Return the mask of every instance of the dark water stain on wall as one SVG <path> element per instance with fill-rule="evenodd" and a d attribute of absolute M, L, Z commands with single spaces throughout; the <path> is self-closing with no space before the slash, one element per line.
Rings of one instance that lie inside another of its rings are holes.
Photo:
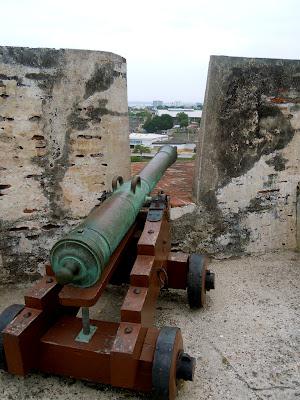
<path fill-rule="evenodd" d="M 47 91 L 51 92 L 55 83 L 58 83 L 61 77 L 62 77 L 62 73 L 58 70 L 56 70 L 56 73 L 52 75 L 53 74 L 39 73 L 28 73 L 25 75 L 25 79 L 26 78 L 37 81 L 38 83 L 38 87 L 43 90 L 47 90 Z"/>
<path fill-rule="evenodd" d="M 128 113 L 123 113 L 115 111 L 109 110 L 106 105 L 109 102 L 105 99 L 99 99 L 98 102 L 98 106 L 90 106 L 83 108 L 80 105 L 78 101 L 73 104 L 72 112 L 68 115 L 68 122 L 71 128 L 76 130 L 81 131 L 85 130 L 89 128 L 89 123 L 96 124 L 101 123 L 102 117 L 106 115 L 117 116 L 127 116 Z"/>
<path fill-rule="evenodd" d="M 78 107 L 78 102 L 75 102 L 72 110 L 68 117 L 67 116 L 68 123 L 72 129 L 74 129 L 80 131 L 86 130 L 89 126 L 88 121 L 89 123 L 89 119 L 87 118 L 82 117 L 81 114 L 82 109 Z"/>
<path fill-rule="evenodd" d="M 7 64 L 13 63 L 20 64 L 26 66 L 38 68 L 50 68 L 57 67 L 60 62 L 60 56 L 64 55 L 64 50 L 62 49 L 59 50 L 46 48 L 42 49 L 38 49 L 23 47 L 1 47 L 0 52 L 1 61 Z"/>
<path fill-rule="evenodd" d="M 41 243 L 45 243 L 50 240 L 52 241 L 58 239 L 63 233 L 71 228 L 67 219 L 63 224 L 58 224 L 45 219 L 45 224 L 41 226 L 38 225 L 29 227 L 22 225 L 22 221 L 15 221 L 13 227 L 9 221 L 0 221 L 0 253 L 5 256 L 2 258 L 3 268 L 6 274 L 5 279 L 6 283 L 26 282 L 35 280 L 40 278 L 40 274 L 37 269 L 38 263 L 44 264 L 49 261 L 49 250 L 44 247 Z M 20 248 L 20 242 L 25 240 L 33 245 L 31 251 L 16 252 L 16 248 Z"/>
<path fill-rule="evenodd" d="M 263 155 L 267 155 L 284 148 L 290 142 L 295 133 L 290 121 L 276 105 L 267 103 L 266 96 L 279 96 L 279 88 L 285 87 L 291 84 L 289 76 L 282 67 L 267 66 L 262 68 L 248 66 L 244 68 L 233 68 L 223 85 L 224 98 L 221 104 L 218 116 L 218 127 L 220 134 L 218 138 L 223 145 L 218 147 L 218 157 L 219 185 L 222 186 L 230 182 L 232 178 L 245 174 Z"/>
<path fill-rule="evenodd" d="M 90 79 L 86 82 L 86 86 L 84 98 L 88 98 L 96 92 L 101 92 L 109 89 L 113 82 L 115 78 L 121 76 L 126 79 L 126 74 L 116 71 L 113 63 L 109 62 L 102 65 L 96 64 L 95 70 L 93 74 Z"/>
<path fill-rule="evenodd" d="M 8 75 L 1 73 L 0 75 L 1 83 L 0 81 L 0 86 L 4 87 L 5 86 L 3 82 L 3 80 L 15 80 L 17 82 L 17 86 L 24 86 L 22 82 L 22 78 L 15 75 Z"/>
<path fill-rule="evenodd" d="M 48 217 L 54 220 L 65 218 L 67 215 L 66 210 L 61 205 L 62 190 L 60 184 L 62 181 L 69 166 L 69 157 L 70 135 L 70 130 L 67 130 L 65 134 L 64 146 L 61 150 L 60 156 L 58 157 L 53 165 L 49 162 L 49 158 L 50 148 L 44 156 L 36 156 L 31 160 L 43 169 L 43 173 L 37 178 L 45 195 L 49 202 Z"/>
<path fill-rule="evenodd" d="M 247 227 L 243 227 L 242 222 L 244 215 L 239 213 L 233 213 L 223 216 L 217 207 L 214 212 L 207 209 L 206 205 L 201 204 L 195 212 L 188 214 L 172 222 L 172 249 L 176 251 L 184 251 L 189 253 L 194 252 L 206 254 L 213 256 L 217 254 L 236 255 L 240 255 L 245 253 L 245 249 L 249 243 L 250 239 L 250 231 Z M 227 237 L 227 240 L 218 240 L 223 237 Z"/>
<path fill-rule="evenodd" d="M 276 171 L 280 171 L 285 170 L 285 166 L 288 160 L 289 159 L 284 158 L 281 154 L 277 154 L 269 160 L 266 161 L 267 165 L 274 167 L 275 172 Z"/>

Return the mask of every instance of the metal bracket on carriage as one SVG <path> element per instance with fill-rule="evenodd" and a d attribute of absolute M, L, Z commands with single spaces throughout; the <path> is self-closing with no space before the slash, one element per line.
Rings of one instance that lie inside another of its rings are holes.
<path fill-rule="evenodd" d="M 169 196 L 165 195 L 163 191 L 159 192 L 157 196 L 153 197 L 150 204 L 149 209 L 147 216 L 147 221 L 156 222 L 161 220 L 163 216 L 164 212 L 164 211 L 169 209 Z"/>

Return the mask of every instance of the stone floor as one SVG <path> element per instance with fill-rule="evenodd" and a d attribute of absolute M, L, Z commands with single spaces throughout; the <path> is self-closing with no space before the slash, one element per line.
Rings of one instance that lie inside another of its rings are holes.
<path fill-rule="evenodd" d="M 300 398 L 300 353 L 300 323 L 299 306 L 300 284 L 300 254 L 290 252 L 269 254 L 258 257 L 251 257 L 211 262 L 211 268 L 216 272 L 217 280 L 216 291 L 209 292 L 207 306 L 199 311 L 190 311 L 186 303 L 186 293 L 177 291 L 166 291 L 161 295 L 157 308 L 157 325 L 180 326 L 182 329 L 186 350 L 197 358 L 196 380 L 192 383 L 186 383 L 179 388 L 178 400 L 205 399 L 221 400 L 294 399 Z M 24 379 L 0 372 L 0 400 L 100 400 L 143 399 L 151 397 L 123 390 L 77 381 L 73 379 L 33 374 Z M 94 315 L 99 318 L 117 319 L 119 307 L 126 288 L 109 287 L 93 311 Z M 0 307 L 3 308 L 14 302 L 21 302 L 24 286 L 4 287 L 0 289 Z"/>

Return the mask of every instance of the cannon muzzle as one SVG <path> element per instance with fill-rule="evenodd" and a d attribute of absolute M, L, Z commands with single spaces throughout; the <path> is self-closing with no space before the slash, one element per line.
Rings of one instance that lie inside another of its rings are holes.
<path fill-rule="evenodd" d="M 126 182 L 121 178 L 114 179 L 113 186 L 114 193 L 100 206 L 92 210 L 85 220 L 56 243 L 53 247 L 50 255 L 52 268 L 59 283 L 66 284 L 70 283 L 76 286 L 87 287 L 94 285 L 99 279 L 111 256 L 134 222 L 146 199 L 163 175 L 166 169 L 177 160 L 177 148 L 165 144 L 160 150 L 144 168 L 139 175 Z"/>

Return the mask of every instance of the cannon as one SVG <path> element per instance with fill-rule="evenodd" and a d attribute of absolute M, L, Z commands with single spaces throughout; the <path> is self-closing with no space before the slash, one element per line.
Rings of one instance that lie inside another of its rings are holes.
<path fill-rule="evenodd" d="M 153 159 L 148 163 L 140 173 L 125 183 L 120 175 L 112 180 L 112 192 L 102 204 L 92 210 L 85 220 L 55 243 L 50 252 L 50 262 L 46 267 L 46 274 L 25 293 L 24 304 L 13 304 L 0 314 L 0 367 L 12 374 L 24 376 L 33 370 L 51 374 L 60 375 L 139 391 L 152 392 L 156 399 L 175 400 L 178 380 L 193 381 L 196 360 L 184 351 L 181 329 L 174 327 L 157 328 L 153 324 L 156 301 L 161 290 L 166 288 L 186 290 L 189 307 L 196 309 L 204 306 L 207 292 L 215 287 L 215 276 L 207 267 L 207 258 L 202 255 L 171 251 L 171 241 L 169 215 L 170 209 L 170 197 L 161 191 L 153 195 L 153 190 L 167 168 L 174 163 L 177 157 L 176 147 L 163 146 Z M 120 312 L 120 322 L 103 321 L 90 318 L 90 308 L 95 305 L 108 284 L 127 283 L 128 287 Z"/>
<path fill-rule="evenodd" d="M 145 202 L 147 194 L 149 195 L 165 171 L 176 159 L 176 148 L 169 146 L 164 146 L 138 176 L 133 178 L 131 181 L 124 183 L 122 177 L 116 177 L 112 184 L 114 192 L 112 196 L 100 207 L 92 211 L 83 223 L 78 226 L 67 235 L 55 244 L 51 252 L 51 260 L 53 270 L 59 283 L 71 283 L 83 287 L 93 285 L 98 280 L 109 260 L 112 254 L 134 222 L 141 208 Z"/>

